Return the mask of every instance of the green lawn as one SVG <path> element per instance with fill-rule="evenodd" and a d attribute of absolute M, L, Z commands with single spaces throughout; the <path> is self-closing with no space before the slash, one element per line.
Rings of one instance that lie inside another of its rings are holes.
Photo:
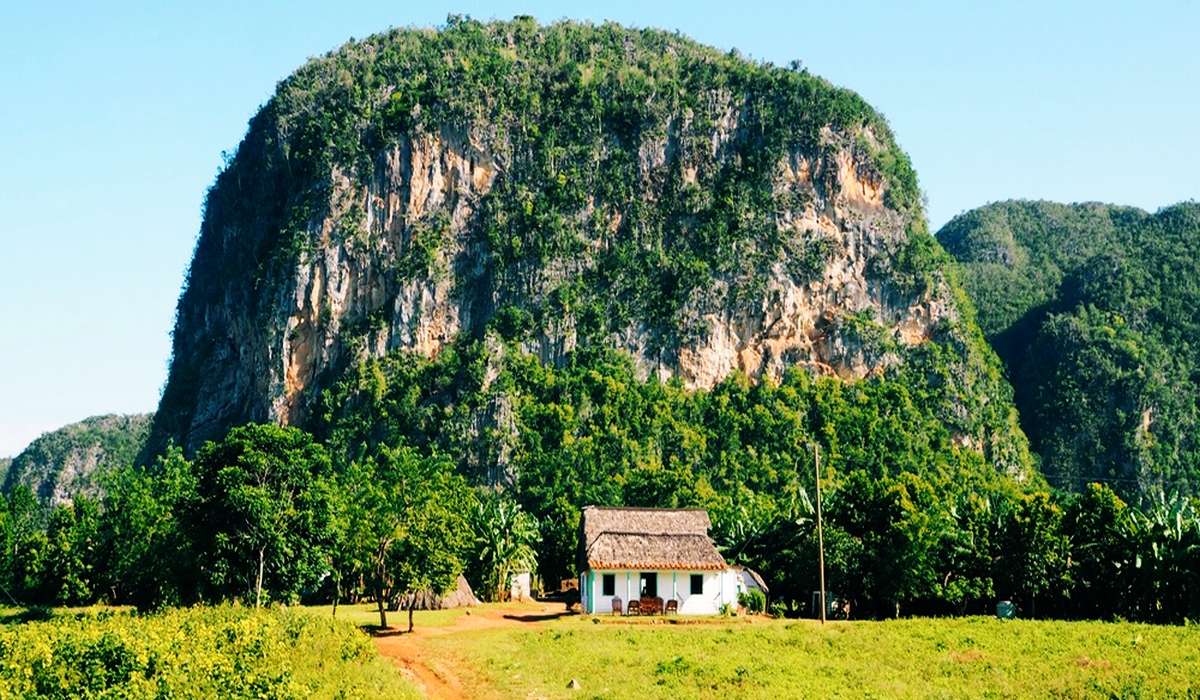
<path fill-rule="evenodd" d="M 758 697 L 949 698 L 976 697 L 1200 697 L 1200 627 L 1166 627 L 1122 623 L 1003 621 L 987 618 L 931 619 L 818 624 L 806 620 L 694 625 L 624 625 L 585 617 L 570 619 L 535 630 L 490 630 L 429 640 L 435 652 L 454 658 L 468 669 L 483 693 L 509 697 L 594 697 L 601 698 Z M 579 681 L 581 691 L 566 688 L 571 678 Z"/>

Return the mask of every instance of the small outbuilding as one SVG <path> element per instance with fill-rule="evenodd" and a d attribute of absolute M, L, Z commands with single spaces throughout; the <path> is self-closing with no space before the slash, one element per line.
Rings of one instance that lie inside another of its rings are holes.
<path fill-rule="evenodd" d="M 739 577 L 739 593 L 747 592 L 753 590 L 761 591 L 765 597 L 769 599 L 769 588 L 759 573 L 751 568 L 742 566 L 735 566 Z"/>
<path fill-rule="evenodd" d="M 677 609 L 680 614 L 703 615 L 719 614 L 723 605 L 736 606 L 740 580 L 739 571 L 727 564 L 708 534 L 711 524 L 705 509 L 626 508 L 590 506 L 583 508 L 579 544 L 581 605 L 586 613 L 606 613 L 624 609 L 630 600 L 657 599 L 667 602 L 667 609 Z"/>
<path fill-rule="evenodd" d="M 520 571 L 513 574 L 510 578 L 510 582 L 509 599 L 519 601 L 529 600 L 533 598 L 532 593 L 532 575 L 530 571 Z"/>
<path fill-rule="evenodd" d="M 432 591 L 424 591 L 414 594 L 402 596 L 394 601 L 391 610 L 407 609 L 413 595 L 417 598 L 414 609 L 421 610 L 428 610 L 447 609 L 480 605 L 480 601 L 474 594 L 469 583 L 461 573 L 457 578 L 455 588 L 447 592 L 443 595 L 439 595 Z"/>

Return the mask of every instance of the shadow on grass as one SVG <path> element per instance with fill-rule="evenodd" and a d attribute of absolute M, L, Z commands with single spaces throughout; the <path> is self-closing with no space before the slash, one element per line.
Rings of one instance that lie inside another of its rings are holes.
<path fill-rule="evenodd" d="M 411 634 L 407 627 L 392 627 L 390 626 L 385 628 L 378 625 L 369 624 L 360 626 L 365 632 L 374 637 L 391 637 Z"/>
<path fill-rule="evenodd" d="M 570 611 L 562 611 L 564 612 L 553 613 L 531 614 L 507 614 L 503 615 L 504 619 L 527 623 L 548 621 L 559 619 L 564 617 L 577 615 L 578 614 Z"/>
<path fill-rule="evenodd" d="M 15 612 L 0 615 L 0 624 L 17 624 L 29 622 L 44 621 L 51 619 L 53 616 L 53 610 L 49 607 L 39 606 L 28 608 Z"/>

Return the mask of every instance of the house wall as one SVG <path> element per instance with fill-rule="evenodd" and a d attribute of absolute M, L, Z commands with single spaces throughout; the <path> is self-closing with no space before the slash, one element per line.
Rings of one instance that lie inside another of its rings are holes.
<path fill-rule="evenodd" d="M 718 615 L 722 603 L 736 604 L 739 578 L 736 571 L 730 569 L 725 571 L 665 570 L 657 571 L 658 581 L 658 595 L 665 601 L 673 598 L 679 601 L 679 614 L 698 615 Z M 603 575 L 612 573 L 616 577 L 614 594 L 625 603 L 640 596 L 640 570 L 589 570 L 581 576 L 581 602 L 585 611 L 589 613 L 612 613 L 612 596 L 603 595 Z M 703 592 L 695 595 L 690 593 L 690 577 L 693 573 L 703 575 Z"/>
<path fill-rule="evenodd" d="M 531 572 L 522 572 L 513 575 L 511 579 L 511 584 L 509 593 L 512 600 L 524 600 L 532 598 L 531 589 Z"/>

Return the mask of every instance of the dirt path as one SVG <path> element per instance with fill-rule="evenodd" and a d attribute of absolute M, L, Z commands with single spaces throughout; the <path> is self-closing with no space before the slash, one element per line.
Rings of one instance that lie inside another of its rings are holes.
<path fill-rule="evenodd" d="M 449 626 L 433 627 L 416 627 L 412 633 L 393 631 L 376 633 L 374 640 L 380 653 L 394 661 L 423 691 L 427 697 L 442 700 L 456 700 L 469 697 L 462 676 L 463 669 L 456 667 L 456 660 L 443 657 L 437 658 L 429 653 L 426 641 L 431 638 L 489 629 L 539 626 L 544 622 L 565 615 L 562 603 L 535 603 L 531 602 L 471 608 Z"/>

